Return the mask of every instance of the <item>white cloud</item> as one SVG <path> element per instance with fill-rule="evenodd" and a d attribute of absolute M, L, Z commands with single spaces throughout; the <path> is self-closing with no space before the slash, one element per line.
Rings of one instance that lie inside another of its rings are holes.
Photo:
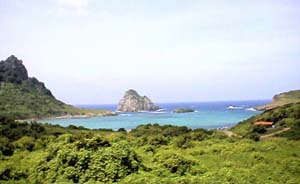
<path fill-rule="evenodd" d="M 58 0 L 59 10 L 60 14 L 73 13 L 75 13 L 77 15 L 87 15 L 88 13 L 88 6 L 90 1 L 88 0 Z"/>

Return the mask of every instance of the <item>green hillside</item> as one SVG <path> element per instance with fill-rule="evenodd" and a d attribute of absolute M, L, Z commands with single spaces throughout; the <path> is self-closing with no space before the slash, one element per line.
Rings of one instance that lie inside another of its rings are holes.
<path fill-rule="evenodd" d="M 52 94 L 50 90 L 46 88 L 44 84 L 33 77 L 28 77 L 27 71 L 21 60 L 18 60 L 15 56 L 11 56 L 5 60 L 0 62 L 0 116 L 6 116 L 13 117 L 17 119 L 36 118 L 42 118 L 58 116 L 75 115 L 87 115 L 91 116 L 96 115 L 108 115 L 113 114 L 107 111 L 101 110 L 95 110 L 79 109 L 72 106 L 64 103 L 56 99 Z"/>
<path fill-rule="evenodd" d="M 285 105 L 289 104 L 294 103 L 300 102 L 300 90 L 292 90 L 292 91 L 281 93 L 273 97 L 273 101 L 269 104 L 268 104 L 261 106 L 255 108 L 258 110 L 268 110 Z"/>
<path fill-rule="evenodd" d="M 299 139 L 300 139 L 300 103 L 294 103 L 282 106 L 269 110 L 266 111 L 261 114 L 252 117 L 247 120 L 241 122 L 231 129 L 234 132 L 240 135 L 246 136 L 250 136 L 257 133 L 259 134 L 268 133 L 261 127 L 255 126 L 254 123 L 260 121 L 265 121 L 274 122 L 277 131 L 278 130 L 288 127 L 290 130 L 281 135 L 289 136 L 290 138 Z"/>

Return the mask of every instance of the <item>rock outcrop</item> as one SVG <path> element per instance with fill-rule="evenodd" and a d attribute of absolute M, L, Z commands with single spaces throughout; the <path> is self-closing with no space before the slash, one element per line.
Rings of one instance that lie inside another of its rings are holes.
<path fill-rule="evenodd" d="M 281 93 L 274 96 L 271 103 L 261 106 L 255 107 L 255 109 L 260 110 L 268 110 L 285 105 L 289 104 L 296 103 L 300 102 L 300 90 L 292 90 L 292 91 Z"/>
<path fill-rule="evenodd" d="M 4 82 L 19 83 L 28 79 L 28 74 L 26 69 L 24 65 L 23 64 L 22 60 L 18 60 L 18 58 L 13 55 L 12 55 L 5 60 L 6 61 L 1 61 L 0 64 L 0 82 Z"/>
<path fill-rule="evenodd" d="M 23 65 L 23 61 L 18 59 L 18 58 L 13 55 L 12 55 L 3 61 L 0 61 L 0 82 L 4 82 L 8 83 L 19 84 L 23 83 L 23 86 L 27 86 L 27 88 L 38 90 L 40 92 L 44 94 L 54 98 L 50 90 L 45 87 L 45 84 L 34 77 L 29 77 L 28 74 L 26 67 Z"/>
<path fill-rule="evenodd" d="M 159 109 L 159 107 L 152 102 L 147 96 L 140 96 L 135 90 L 131 89 L 127 91 L 122 99 L 121 99 L 117 108 L 117 111 L 126 112 L 131 112 L 148 111 L 154 111 Z"/>

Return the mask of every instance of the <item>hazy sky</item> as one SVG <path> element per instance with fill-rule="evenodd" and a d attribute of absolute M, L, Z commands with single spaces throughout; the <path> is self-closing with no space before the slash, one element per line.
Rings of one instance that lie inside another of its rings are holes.
<path fill-rule="evenodd" d="M 269 99 L 276 93 L 300 88 L 300 1 L 274 0 L 266 1 L 262 0 L 234 1 L 206 0 L 80 0 L 0 0 L 0 60 L 6 59 L 11 53 L 24 61 L 30 76 L 34 76 L 44 82 L 57 98 L 71 104 L 88 104 L 117 103 L 127 89 L 132 88 L 158 102 L 207 101 L 257 99 Z"/>

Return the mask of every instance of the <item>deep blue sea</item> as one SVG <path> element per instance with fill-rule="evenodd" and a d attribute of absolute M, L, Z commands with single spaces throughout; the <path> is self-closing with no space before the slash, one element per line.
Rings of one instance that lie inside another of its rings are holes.
<path fill-rule="evenodd" d="M 161 110 L 153 112 L 121 113 L 117 116 L 70 119 L 59 119 L 43 120 L 41 121 L 53 124 L 58 124 L 62 126 L 75 125 L 93 129 L 100 128 L 105 128 L 117 130 L 117 129 L 122 128 L 129 130 L 134 128 L 141 124 L 156 123 L 163 125 L 167 124 L 181 126 L 186 126 L 190 128 L 202 128 L 209 129 L 223 127 L 230 127 L 254 115 L 261 113 L 260 111 L 255 111 L 251 108 L 271 102 L 267 100 L 262 100 L 258 101 L 241 101 L 221 102 L 217 102 L 173 103 L 163 103 L 157 104 L 160 106 Z M 77 107 L 93 109 L 104 109 L 114 111 L 116 110 L 117 106 L 116 104 L 112 105 L 76 105 Z M 173 110 L 178 108 L 191 108 L 196 110 L 196 112 L 188 113 L 173 113 Z M 235 106 L 237 109 L 228 109 L 229 106 Z"/>

